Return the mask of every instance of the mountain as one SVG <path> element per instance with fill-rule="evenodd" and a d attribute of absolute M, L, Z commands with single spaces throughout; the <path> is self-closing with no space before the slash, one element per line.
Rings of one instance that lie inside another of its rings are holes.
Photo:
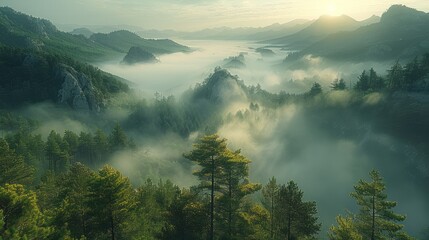
<path fill-rule="evenodd" d="M 130 89 L 123 80 L 89 65 L 80 63 L 72 59 L 62 56 L 34 50 L 30 49 L 22 49 L 6 47 L 0 47 L 0 108 L 12 108 L 42 102 L 50 102 L 69 107 L 76 110 L 83 110 L 95 112 L 99 112 L 108 104 L 111 97 L 118 93 L 126 92 Z"/>
<path fill-rule="evenodd" d="M 70 33 L 74 35 L 82 35 L 86 37 L 87 38 L 88 38 L 93 34 L 95 33 L 93 32 L 87 28 L 77 28 L 70 32 Z"/>
<path fill-rule="evenodd" d="M 223 67 L 229 69 L 238 69 L 246 67 L 244 54 L 240 54 L 237 56 L 232 56 L 227 58 L 223 60 L 224 64 Z"/>
<path fill-rule="evenodd" d="M 429 51 L 429 14 L 401 5 L 393 5 L 383 14 L 379 22 L 358 29 L 352 32 L 342 32 L 331 35 L 296 54 L 292 55 L 291 59 L 310 54 L 336 60 L 349 60 L 353 61 L 372 60 L 378 60 L 409 59 Z"/>
<path fill-rule="evenodd" d="M 153 53 L 170 53 L 180 51 L 186 51 L 190 49 L 170 40 L 159 40 L 143 39 L 134 34 L 124 31 L 120 31 L 109 34 L 95 35 L 93 39 L 89 39 L 81 35 L 75 35 L 60 31 L 50 22 L 46 20 L 32 17 L 22 13 L 17 12 L 10 8 L 6 7 L 0 7 L 0 46 L 5 46 L 32 49 L 40 51 L 44 51 L 61 55 L 65 55 L 77 60 L 85 62 L 93 62 L 117 59 L 127 52 L 130 47 L 135 46 L 140 46 Z"/>
<path fill-rule="evenodd" d="M 379 23 L 381 19 L 381 17 L 374 15 L 372 15 L 372 16 L 360 22 L 361 27 L 362 26 L 365 26 L 370 25 L 375 23 Z"/>
<path fill-rule="evenodd" d="M 322 16 L 310 25 L 296 33 L 278 38 L 262 42 L 262 43 L 278 45 L 291 49 L 300 49 L 310 45 L 315 42 L 319 41 L 330 34 L 341 31 L 348 31 L 357 29 L 360 25 L 360 23 L 352 18 L 348 16 L 344 15 L 340 16 L 329 16 L 325 15 Z"/>
<path fill-rule="evenodd" d="M 136 34 L 126 30 L 119 30 L 106 34 L 102 33 L 98 33 L 94 34 L 89 39 L 94 42 L 110 48 L 116 51 L 120 52 L 125 53 L 132 47 L 139 47 L 151 53 L 156 54 L 165 54 L 177 52 L 189 52 L 190 48 L 179 44 L 171 40 L 167 39 L 146 39 L 142 38 Z"/>
<path fill-rule="evenodd" d="M 131 47 L 128 52 L 126 56 L 124 58 L 122 62 L 126 64 L 145 63 L 153 63 L 158 62 L 158 61 L 155 56 L 151 53 L 144 50 L 139 47 Z"/>
<path fill-rule="evenodd" d="M 41 51 L 45 51 L 58 54 L 64 54 L 81 61 L 91 62 L 99 60 L 103 58 L 117 56 L 118 53 L 106 47 L 89 40 L 82 36 L 78 36 L 59 31 L 52 23 L 46 20 L 32 17 L 15 11 L 13 9 L 6 7 L 0 7 L 0 45 L 15 47 L 32 49 Z"/>
<path fill-rule="evenodd" d="M 137 31 L 140 36 L 152 38 L 158 38 L 173 37 L 186 39 L 207 40 L 246 40 L 259 41 L 276 38 L 288 34 L 294 33 L 308 26 L 312 21 L 302 19 L 298 19 L 287 23 L 281 24 L 278 23 L 263 27 L 244 27 L 236 28 L 224 27 L 205 29 L 192 32 L 182 32 L 171 30 L 149 30 Z"/>

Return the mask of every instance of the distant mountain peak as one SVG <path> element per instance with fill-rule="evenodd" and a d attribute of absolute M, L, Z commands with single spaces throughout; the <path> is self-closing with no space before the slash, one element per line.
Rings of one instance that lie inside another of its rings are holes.
<path fill-rule="evenodd" d="M 394 23 L 398 22 L 407 23 L 412 23 L 419 22 L 423 20 L 425 21 L 429 18 L 429 14 L 425 13 L 426 12 L 419 11 L 413 8 L 408 7 L 404 5 L 396 4 L 398 5 L 392 5 L 382 16 L 380 22 L 385 23 L 393 22 Z"/>
<path fill-rule="evenodd" d="M 47 37 L 51 33 L 58 31 L 56 27 L 49 21 L 45 19 L 36 18 L 17 11 L 9 7 L 0 7 L 0 26 L 3 25 L 8 28 L 11 26 L 38 34 L 42 35 L 43 37 Z"/>
<path fill-rule="evenodd" d="M 351 17 L 347 15 L 331 16 L 333 15 L 321 15 L 317 21 L 316 19 L 316 23 L 318 21 L 345 21 L 343 20 L 352 21 L 357 21 Z"/>

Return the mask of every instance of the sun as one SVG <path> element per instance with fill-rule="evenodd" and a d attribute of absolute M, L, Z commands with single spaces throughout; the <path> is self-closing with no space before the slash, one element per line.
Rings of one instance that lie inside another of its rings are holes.
<path fill-rule="evenodd" d="M 331 16 L 334 16 L 338 15 L 337 8 L 337 7 L 333 2 L 329 2 L 326 7 L 326 13 Z"/>

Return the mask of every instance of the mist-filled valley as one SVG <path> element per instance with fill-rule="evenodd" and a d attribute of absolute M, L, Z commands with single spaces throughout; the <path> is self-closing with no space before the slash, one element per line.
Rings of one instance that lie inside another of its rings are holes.
<path fill-rule="evenodd" d="M 6 7 L 0 7 L 0 187 L 0 239 L 429 239 L 429 127 L 429 33 L 425 26 L 429 23 L 429 14 L 403 5 L 392 5 L 379 16 L 357 21 L 346 16 L 322 16 L 314 20 L 256 28 L 231 28 L 190 32 L 168 31 L 149 31 L 170 39 L 146 38 L 147 31 L 113 29 L 110 33 L 81 28 L 69 33 L 59 30 L 47 20 L 35 18 Z"/>

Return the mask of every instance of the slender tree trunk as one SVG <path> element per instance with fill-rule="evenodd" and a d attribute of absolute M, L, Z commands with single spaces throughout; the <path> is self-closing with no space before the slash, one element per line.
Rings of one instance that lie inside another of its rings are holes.
<path fill-rule="evenodd" d="M 232 186 L 231 173 L 229 173 L 229 204 L 229 208 L 228 225 L 228 234 L 230 239 L 231 239 L 232 233 Z"/>
<path fill-rule="evenodd" d="M 271 198 L 271 220 L 270 229 L 271 235 L 271 239 L 274 239 L 274 193 L 273 196 Z"/>
<path fill-rule="evenodd" d="M 111 227 L 110 225 L 111 231 L 111 239 L 114 240 L 115 240 L 115 233 L 114 224 L 114 220 L 112 215 L 111 213 L 110 219 L 110 223 Z"/>
<path fill-rule="evenodd" d="M 215 175 L 214 166 L 214 159 L 212 155 L 211 160 L 212 169 L 211 176 L 211 195 L 210 212 L 210 240 L 213 240 L 214 238 L 214 173 Z"/>
<path fill-rule="evenodd" d="M 287 235 L 287 239 L 290 240 L 291 238 L 291 214 L 289 211 L 288 218 L 288 226 Z"/>
<path fill-rule="evenodd" d="M 372 197 L 372 227 L 371 240 L 375 240 L 375 192 Z"/>

